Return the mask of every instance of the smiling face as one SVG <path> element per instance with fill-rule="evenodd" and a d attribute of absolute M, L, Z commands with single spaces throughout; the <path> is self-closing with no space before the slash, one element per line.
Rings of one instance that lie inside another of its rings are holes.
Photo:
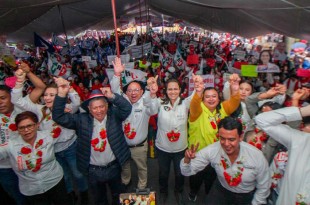
<path fill-rule="evenodd" d="M 205 90 L 203 96 L 203 102 L 206 107 L 212 112 L 215 110 L 220 101 L 219 99 L 218 92 L 214 89 L 207 89 L 209 90 Z"/>
<path fill-rule="evenodd" d="M 242 141 L 242 137 L 239 136 L 238 131 L 237 129 L 229 130 L 224 129 L 223 127 L 219 129 L 220 143 L 223 149 L 229 157 L 230 156 L 238 156 L 240 149 L 240 145 L 238 144 Z"/>
<path fill-rule="evenodd" d="M 90 114 L 97 120 L 100 122 L 102 122 L 106 115 L 107 114 L 108 106 L 107 102 L 102 98 L 96 98 L 91 100 L 88 107 L 89 109 Z"/>
<path fill-rule="evenodd" d="M 269 62 L 271 57 L 268 51 L 263 51 L 261 54 L 260 59 L 264 65 L 267 65 Z"/>
<path fill-rule="evenodd" d="M 169 82 L 167 85 L 167 95 L 172 104 L 177 100 L 180 94 L 180 87 L 178 83 L 176 82 Z"/>
<path fill-rule="evenodd" d="M 55 97 L 57 94 L 57 88 L 47 88 L 44 93 L 44 97 L 43 97 L 46 107 L 51 108 L 52 108 Z"/>
<path fill-rule="evenodd" d="M 140 84 L 136 82 L 131 82 L 133 83 L 130 83 L 126 91 L 126 95 L 127 95 L 129 100 L 132 104 L 137 102 L 138 101 L 139 101 L 143 94 L 143 90 L 140 85 Z"/>
<path fill-rule="evenodd" d="M 241 100 L 245 100 L 245 98 L 249 96 L 250 94 L 251 96 L 252 90 L 252 86 L 249 84 L 245 82 L 243 83 L 241 83 L 239 88 L 240 96 Z"/>

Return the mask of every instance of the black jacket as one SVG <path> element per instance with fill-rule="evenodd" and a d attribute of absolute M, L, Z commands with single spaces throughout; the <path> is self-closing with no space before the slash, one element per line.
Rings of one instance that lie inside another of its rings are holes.
<path fill-rule="evenodd" d="M 91 142 L 92 134 L 93 130 L 94 120 L 93 116 L 89 113 L 82 113 L 76 114 L 64 113 L 65 106 L 67 98 L 56 96 L 53 106 L 52 113 L 53 120 L 60 125 L 66 128 L 76 130 L 77 137 L 77 166 L 80 172 L 84 174 L 84 175 L 88 175 L 88 171 L 90 159 L 91 149 Z M 125 140 L 123 131 L 122 126 L 122 122 L 130 115 L 132 107 L 130 103 L 126 99 L 119 95 L 115 93 L 115 100 L 110 101 L 107 113 L 107 120 L 106 125 L 107 135 L 108 141 L 115 156 L 121 167 L 130 157 L 130 151 L 128 146 Z"/>

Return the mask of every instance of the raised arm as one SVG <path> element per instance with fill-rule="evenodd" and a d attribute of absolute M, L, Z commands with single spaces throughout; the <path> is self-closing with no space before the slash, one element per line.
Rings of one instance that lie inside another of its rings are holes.
<path fill-rule="evenodd" d="M 156 93 L 157 93 L 158 89 L 157 78 L 158 80 L 158 75 L 154 78 L 155 77 L 150 77 L 147 81 L 147 89 L 150 91 L 145 91 L 145 92 L 143 96 L 143 103 L 146 108 L 147 108 L 146 111 L 150 116 L 158 113 L 158 112 L 160 105 L 159 101 L 158 101 Z"/>
<path fill-rule="evenodd" d="M 277 141 L 285 146 L 289 149 L 291 148 L 291 145 L 293 138 L 299 135 L 301 135 L 304 133 L 302 131 L 296 130 L 286 125 L 281 123 L 286 122 L 301 120 L 303 115 L 304 116 L 310 116 L 310 106 L 307 106 L 299 109 L 296 107 L 289 107 L 262 113 L 255 117 L 255 121 L 258 127 L 268 134 L 269 136 L 273 138 Z"/>
<path fill-rule="evenodd" d="M 195 93 L 192 98 L 190 102 L 190 111 L 189 118 L 190 122 L 193 122 L 199 118 L 203 111 L 201 107 L 201 104 L 203 95 L 204 85 L 201 76 L 195 75 L 193 73 L 193 77 L 195 89 Z"/>
<path fill-rule="evenodd" d="M 236 74 L 232 74 L 229 79 L 231 94 L 230 98 L 222 103 L 224 109 L 227 114 L 228 115 L 232 114 L 238 107 L 239 106 L 241 101 L 239 91 L 239 87 L 240 77 Z"/>
<path fill-rule="evenodd" d="M 105 88 L 100 88 L 100 89 L 103 94 L 108 100 L 108 101 L 114 105 L 113 110 L 121 121 L 123 121 L 129 116 L 131 112 L 132 106 L 128 100 L 127 100 L 123 97 L 121 95 L 112 93 L 111 89 L 108 87 L 103 87 Z"/>
<path fill-rule="evenodd" d="M 22 62 L 20 66 L 19 64 L 19 67 L 26 75 L 27 76 L 34 86 L 34 88 L 29 95 L 30 100 L 35 103 L 39 100 L 40 97 L 43 93 L 46 87 L 46 86 L 42 80 L 33 73 L 31 72 L 30 68 L 27 64 Z M 25 78 L 24 80 L 26 80 Z"/>
<path fill-rule="evenodd" d="M 125 69 L 124 65 L 121 63 L 121 59 L 117 57 L 116 57 L 114 61 L 112 61 L 112 62 L 114 69 L 114 74 L 110 83 L 112 92 L 115 93 L 122 94 L 122 91 L 120 82 L 121 78 L 121 74 Z"/>

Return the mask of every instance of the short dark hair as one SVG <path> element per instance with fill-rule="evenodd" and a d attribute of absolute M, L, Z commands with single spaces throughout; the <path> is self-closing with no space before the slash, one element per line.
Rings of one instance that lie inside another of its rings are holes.
<path fill-rule="evenodd" d="M 144 93 L 145 89 L 145 84 L 144 86 L 143 82 L 136 80 L 134 80 L 130 82 L 125 86 L 123 88 L 123 92 L 126 93 L 128 88 L 130 84 L 135 83 L 139 84 L 141 88 L 143 91 Z"/>
<path fill-rule="evenodd" d="M 36 114 L 30 111 L 25 111 L 19 114 L 15 117 L 15 123 L 17 127 L 18 125 L 21 121 L 22 121 L 26 119 L 30 119 L 31 120 L 35 123 L 38 123 L 38 118 Z"/>
<path fill-rule="evenodd" d="M 0 85 L 0 90 L 3 91 L 7 92 L 9 95 L 11 92 L 11 88 L 6 85 Z"/>
<path fill-rule="evenodd" d="M 239 136 L 242 134 L 242 126 L 241 122 L 240 122 L 236 119 L 232 117 L 228 116 L 223 119 L 221 119 L 218 125 L 218 129 L 223 128 L 227 130 L 232 130 L 237 129 Z"/>

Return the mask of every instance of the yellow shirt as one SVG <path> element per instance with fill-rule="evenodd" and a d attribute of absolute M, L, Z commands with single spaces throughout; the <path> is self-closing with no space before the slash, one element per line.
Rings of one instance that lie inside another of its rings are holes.
<path fill-rule="evenodd" d="M 203 148 L 209 145 L 214 143 L 217 139 L 216 135 L 218 131 L 217 122 L 222 119 L 234 112 L 238 107 L 240 103 L 240 95 L 234 95 L 228 100 L 221 103 L 221 108 L 218 113 L 215 109 L 212 113 L 207 107 L 206 107 L 199 96 L 195 94 L 191 102 L 190 108 L 189 131 L 188 130 L 189 136 L 188 140 L 189 144 L 189 148 L 193 144 L 195 145 L 199 143 L 198 151 Z"/>

